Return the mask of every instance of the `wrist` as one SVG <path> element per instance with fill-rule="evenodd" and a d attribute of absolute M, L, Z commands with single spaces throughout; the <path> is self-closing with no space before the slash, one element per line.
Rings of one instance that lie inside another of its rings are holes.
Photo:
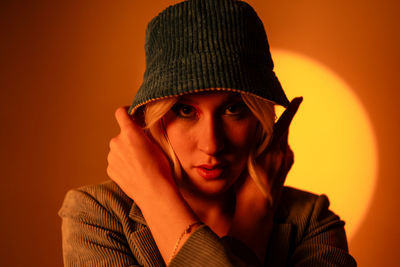
<path fill-rule="evenodd" d="M 154 205 L 160 205 L 169 200 L 173 200 L 178 199 L 180 194 L 174 181 L 170 178 L 163 176 L 161 177 L 153 177 L 154 179 L 149 180 L 144 184 L 140 186 L 139 190 L 135 190 L 135 192 L 132 192 L 132 198 L 139 207 L 144 210 L 149 206 L 154 208 Z"/>
<path fill-rule="evenodd" d="M 187 204 L 180 194 L 177 190 L 170 190 L 160 197 L 157 197 L 149 201 L 144 202 L 139 206 L 150 230 L 165 262 L 168 263 L 173 255 L 177 253 L 189 237 L 192 232 L 198 227 L 197 222 L 199 222 L 198 218 Z M 190 233 L 186 233 L 189 225 L 190 227 Z"/>

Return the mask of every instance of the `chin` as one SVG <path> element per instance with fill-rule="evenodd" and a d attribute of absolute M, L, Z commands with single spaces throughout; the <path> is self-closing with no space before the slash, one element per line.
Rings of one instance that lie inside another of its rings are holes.
<path fill-rule="evenodd" d="M 196 191 L 199 195 L 202 195 L 208 197 L 216 197 L 220 196 L 225 195 L 225 193 L 229 191 L 230 187 L 208 187 L 198 188 L 197 186 Z"/>
<path fill-rule="evenodd" d="M 216 197 L 224 195 L 227 192 L 232 188 L 233 183 L 231 180 L 223 179 L 223 178 L 212 180 L 205 180 L 204 178 L 200 177 L 194 177 L 197 179 L 188 179 L 186 175 L 186 181 L 183 186 L 184 186 L 186 190 L 190 191 L 193 194 L 206 197 Z"/>

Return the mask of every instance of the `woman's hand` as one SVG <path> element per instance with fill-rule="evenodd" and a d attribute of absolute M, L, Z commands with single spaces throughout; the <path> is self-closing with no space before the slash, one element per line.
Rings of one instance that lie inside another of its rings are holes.
<path fill-rule="evenodd" d="M 138 204 L 150 229 L 163 258 L 167 263 L 170 258 L 177 240 L 180 235 L 188 226 L 198 220 L 194 213 L 188 206 L 180 194 L 174 181 L 170 165 L 166 157 L 161 149 L 141 128 L 127 113 L 126 108 L 121 107 L 116 110 L 115 115 L 121 130 L 120 134 L 110 141 L 110 151 L 108 157 L 108 165 L 107 172 L 110 178 L 116 182 L 124 192 Z M 187 239 L 187 235 L 182 240 L 182 244 Z"/>
<path fill-rule="evenodd" d="M 108 165 L 107 172 L 110 178 L 119 185 L 122 190 L 140 206 L 144 201 L 151 200 L 163 193 L 161 190 L 171 189 L 176 190 L 176 186 L 172 176 L 172 172 L 168 160 L 159 146 L 154 142 L 150 138 L 135 121 L 136 120 L 129 116 L 125 107 L 121 107 L 116 110 L 115 115 L 117 121 L 120 127 L 120 133 L 110 141 L 110 151 L 108 155 Z"/>
<path fill-rule="evenodd" d="M 268 239 L 272 230 L 273 222 L 273 218 L 281 193 L 286 177 L 293 163 L 294 158 L 293 153 L 288 144 L 288 132 L 290 124 L 303 98 L 295 98 L 288 107 L 274 126 L 274 131 L 272 139 L 266 151 L 257 158 L 257 173 L 262 174 L 262 179 L 265 184 L 269 185 L 269 191 L 267 195 L 263 194 L 251 177 L 246 177 L 241 185 L 237 188 L 235 213 L 229 234 L 246 243 L 256 253 L 260 260 L 264 259 Z"/>

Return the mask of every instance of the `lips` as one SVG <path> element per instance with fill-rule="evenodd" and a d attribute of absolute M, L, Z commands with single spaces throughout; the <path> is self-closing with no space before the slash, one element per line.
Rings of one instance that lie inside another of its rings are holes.
<path fill-rule="evenodd" d="M 224 167 L 221 165 L 208 165 L 204 164 L 206 165 L 200 165 L 195 167 L 197 171 L 200 176 L 207 180 L 211 180 L 218 179 L 221 175 L 224 170 Z"/>

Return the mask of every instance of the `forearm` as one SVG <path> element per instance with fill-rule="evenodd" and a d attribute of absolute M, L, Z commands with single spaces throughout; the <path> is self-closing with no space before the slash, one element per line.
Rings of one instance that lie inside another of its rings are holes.
<path fill-rule="evenodd" d="M 153 195 L 155 196 L 159 196 L 140 203 L 139 206 L 151 232 L 159 250 L 166 264 L 168 264 L 172 256 L 177 253 L 189 237 L 191 233 L 185 234 L 181 237 L 182 233 L 186 230 L 188 226 L 199 220 L 191 209 L 184 200 L 175 187 L 158 185 Z M 191 232 L 193 232 L 199 225 L 194 225 Z"/>

